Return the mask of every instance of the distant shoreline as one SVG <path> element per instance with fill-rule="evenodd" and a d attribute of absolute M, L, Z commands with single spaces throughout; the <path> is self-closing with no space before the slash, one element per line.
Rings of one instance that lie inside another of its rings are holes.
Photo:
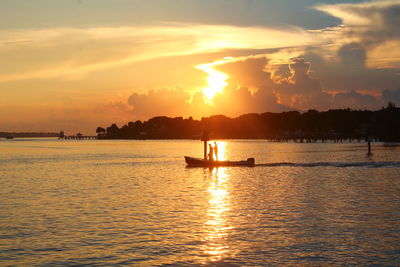
<path fill-rule="evenodd" d="M 47 132 L 0 132 L 0 138 L 14 137 L 15 138 L 22 138 L 39 137 L 58 137 L 58 133 Z"/>
<path fill-rule="evenodd" d="M 202 139 L 203 133 L 207 132 L 209 139 L 264 139 L 272 141 L 283 142 L 293 141 L 298 142 L 324 142 L 330 140 L 334 142 L 342 142 L 346 139 L 359 142 L 363 140 L 389 142 L 400 142 L 400 108 L 396 108 L 394 104 L 389 103 L 387 107 L 377 111 L 342 109 L 323 111 L 309 110 L 305 112 L 292 111 L 279 113 L 251 113 L 232 118 L 222 115 L 216 115 L 209 117 L 204 117 L 199 120 L 191 118 L 158 116 L 145 121 L 128 122 L 125 126 L 119 127 L 114 123 L 110 126 L 105 128 L 101 127 L 96 128 L 98 139 L 132 139 L 141 140 L 174 139 Z"/>

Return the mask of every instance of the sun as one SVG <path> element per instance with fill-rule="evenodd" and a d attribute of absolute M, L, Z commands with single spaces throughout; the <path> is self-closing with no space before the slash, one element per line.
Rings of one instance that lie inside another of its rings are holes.
<path fill-rule="evenodd" d="M 227 81 L 228 76 L 226 74 L 213 70 L 209 72 L 208 71 L 209 76 L 207 79 L 208 83 L 208 87 L 204 88 L 203 89 L 203 93 L 207 99 L 211 101 L 217 93 L 222 93 L 223 89 L 227 84 L 226 79 Z"/>
<path fill-rule="evenodd" d="M 207 81 L 209 86 L 202 88 L 203 94 L 207 103 L 211 104 L 215 95 L 218 93 L 222 93 L 224 88 L 227 84 L 228 75 L 224 73 L 217 71 L 212 68 L 212 64 L 205 64 L 201 65 L 197 65 L 196 68 L 201 70 L 207 73 L 208 75 Z"/>

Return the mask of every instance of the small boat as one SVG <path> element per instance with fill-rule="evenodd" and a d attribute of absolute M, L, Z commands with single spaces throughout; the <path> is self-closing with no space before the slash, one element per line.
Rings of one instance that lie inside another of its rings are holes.
<path fill-rule="evenodd" d="M 248 158 L 247 160 L 237 161 L 212 161 L 199 158 L 195 158 L 186 156 L 184 157 L 186 162 L 189 167 L 214 167 L 235 166 L 248 166 L 250 167 L 255 166 L 255 162 L 254 158 Z"/>

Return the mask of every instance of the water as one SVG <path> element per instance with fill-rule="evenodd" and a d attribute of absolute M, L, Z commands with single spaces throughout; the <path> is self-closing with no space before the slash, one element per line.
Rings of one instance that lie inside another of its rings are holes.
<path fill-rule="evenodd" d="M 61 141 L 50 139 L 0 140 L 0 265 L 39 265 L 57 266 L 74 265 L 199 266 L 273 266 L 290 265 L 294 266 L 377 265 L 395 266 L 400 264 L 400 146 L 373 143 L 373 156 L 366 157 L 367 144 L 315 144 L 269 143 L 262 141 L 235 141 L 219 142 L 219 157 L 237 160 L 255 156 L 257 167 L 231 167 L 211 169 L 185 167 L 183 155 L 202 157 L 202 143 L 196 141 Z"/>

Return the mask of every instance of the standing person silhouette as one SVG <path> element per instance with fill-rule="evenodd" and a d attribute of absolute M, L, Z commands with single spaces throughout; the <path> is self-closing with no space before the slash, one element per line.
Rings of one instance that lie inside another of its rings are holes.
<path fill-rule="evenodd" d="M 213 155 L 214 150 L 211 144 L 209 144 L 209 154 L 208 155 L 209 161 L 213 161 L 214 160 Z"/>
<path fill-rule="evenodd" d="M 216 141 L 214 141 L 214 152 L 217 162 L 218 160 L 218 147 Z"/>

